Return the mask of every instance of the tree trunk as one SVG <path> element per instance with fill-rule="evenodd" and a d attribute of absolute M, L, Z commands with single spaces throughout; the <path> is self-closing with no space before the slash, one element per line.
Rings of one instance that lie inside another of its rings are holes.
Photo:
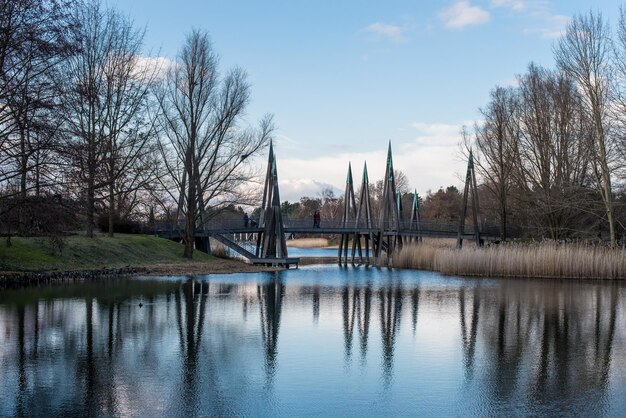
<path fill-rule="evenodd" d="M 195 223 L 196 201 L 196 189 L 193 175 L 189 175 L 188 191 L 187 196 L 187 206 L 185 216 L 184 247 L 184 258 L 193 259 L 193 251 L 195 243 Z M 194 170 L 190 166 L 189 171 Z"/>
<path fill-rule="evenodd" d="M 26 139 L 24 127 L 20 127 L 20 195 L 21 203 L 18 209 L 18 231 L 24 233 L 26 224 L 25 213 L 25 202 L 27 194 L 27 167 L 28 161 L 26 149 Z"/>
<path fill-rule="evenodd" d="M 26 149 L 26 142 L 25 131 L 22 127 L 20 130 L 20 194 L 23 199 L 25 199 L 27 191 L 27 169 L 28 159 Z"/>
<path fill-rule="evenodd" d="M 600 105 L 596 105 L 595 108 L 594 115 L 596 130 L 599 153 L 599 161 L 601 169 L 601 174 L 603 182 L 602 192 L 607 216 L 607 221 L 609 225 L 610 242 L 612 247 L 616 245 L 615 225 L 613 211 L 613 202 L 610 170 L 608 164 L 608 160 L 606 146 L 605 132 L 602 124 L 602 120 L 599 109 Z"/>
<path fill-rule="evenodd" d="M 186 216 L 186 222 L 184 234 L 183 238 L 184 244 L 184 251 L 183 255 L 185 258 L 192 259 L 195 241 L 195 224 L 194 217 L 190 210 L 188 210 Z"/>
<path fill-rule="evenodd" d="M 114 222 L 115 206 L 114 189 L 114 185 L 112 180 L 109 185 L 109 202 L 108 225 L 108 236 L 113 238 L 114 234 Z"/>
<path fill-rule="evenodd" d="M 88 165 L 87 194 L 86 192 L 87 205 L 86 206 L 87 214 L 86 235 L 91 238 L 94 236 L 94 223 L 95 201 L 95 159 L 93 150 L 89 150 Z M 89 144 L 90 148 L 94 146 L 93 144 Z"/>
<path fill-rule="evenodd" d="M 502 202 L 501 204 L 500 223 L 500 238 L 502 241 L 506 241 L 507 237 L 507 218 L 506 207 L 506 203 Z"/>
<path fill-rule="evenodd" d="M 94 183 L 91 177 L 88 182 L 87 199 L 87 216 L 86 235 L 91 238 L 94 236 L 94 208 L 95 204 L 94 187 Z"/>

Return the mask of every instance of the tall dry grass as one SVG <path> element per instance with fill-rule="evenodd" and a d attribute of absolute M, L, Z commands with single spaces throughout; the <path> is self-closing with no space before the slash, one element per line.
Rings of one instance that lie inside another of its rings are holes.
<path fill-rule="evenodd" d="M 324 238 L 297 238 L 299 239 L 287 240 L 287 247 L 302 248 L 322 248 L 328 246 L 328 240 Z"/>
<path fill-rule="evenodd" d="M 220 242 L 211 238 L 210 239 L 211 255 L 220 258 L 224 259 L 228 259 L 232 258 L 226 246 Z"/>
<path fill-rule="evenodd" d="M 419 245 L 405 246 L 394 258 L 394 266 L 402 268 L 413 268 L 431 270 L 452 275 L 467 275 L 489 277 L 529 277 L 562 278 L 620 279 L 626 279 L 626 251 L 610 247 L 576 244 L 535 243 L 537 244 L 511 244 L 479 248 L 475 247 L 464 247 L 461 251 L 445 246 Z"/>

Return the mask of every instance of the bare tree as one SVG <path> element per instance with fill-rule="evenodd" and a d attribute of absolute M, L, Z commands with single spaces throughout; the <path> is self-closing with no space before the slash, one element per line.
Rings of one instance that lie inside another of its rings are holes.
<path fill-rule="evenodd" d="M 209 209 L 240 199 L 243 184 L 253 176 L 249 163 L 250 157 L 258 153 L 268 143 L 273 130 L 272 118 L 268 116 L 262 119 L 257 130 L 242 126 L 242 119 L 249 100 L 250 88 L 243 70 L 236 68 L 231 70 L 221 79 L 218 73 L 218 58 L 211 45 L 208 34 L 194 30 L 187 38 L 176 63 L 168 72 L 167 83 L 158 94 L 161 114 L 160 123 L 163 133 L 161 147 L 164 163 L 173 186 L 169 191 L 172 199 L 178 201 L 178 213 L 184 220 L 184 257 L 192 258 L 197 225 L 202 224 Z"/>
<path fill-rule="evenodd" d="M 69 4 L 64 1 L 31 1 L 24 17 L 26 27 L 20 39 L 20 44 L 15 59 L 21 64 L 11 67 L 11 73 L 12 93 L 6 102 L 16 130 L 15 143 L 13 151 L 17 165 L 17 172 L 19 176 L 19 192 L 24 199 L 30 186 L 27 184 L 28 176 L 35 167 L 33 163 L 39 162 L 32 158 L 38 153 L 49 151 L 51 139 L 56 130 L 48 124 L 52 122 L 50 113 L 58 102 L 58 65 L 73 48 L 64 34 L 72 25 L 69 15 Z"/>
<path fill-rule="evenodd" d="M 371 203 L 372 207 L 372 213 L 378 214 L 380 210 L 381 206 L 381 202 L 383 195 L 384 182 L 382 178 L 373 184 L 370 184 L 370 188 L 372 201 Z M 409 181 L 407 176 L 403 171 L 398 169 L 394 169 L 394 177 L 396 188 L 397 193 L 403 196 L 409 193 Z"/>
<path fill-rule="evenodd" d="M 475 142 L 478 152 L 474 160 L 475 167 L 484 180 L 486 187 L 493 193 L 498 203 L 498 214 L 501 237 L 504 241 L 507 237 L 507 222 L 509 198 L 515 167 L 515 158 L 518 152 L 519 128 L 516 115 L 518 108 L 515 89 L 509 88 L 496 87 L 490 94 L 491 100 L 485 109 L 480 109 L 485 121 L 481 124 L 476 124 L 474 128 Z M 468 134 L 464 130 L 463 134 L 467 143 Z"/>
<path fill-rule="evenodd" d="M 138 63 L 144 33 L 135 29 L 131 21 L 112 9 L 103 8 L 98 0 L 93 0 L 76 9 L 77 30 L 73 32 L 73 40 L 79 51 L 66 61 L 64 70 L 67 75 L 64 99 L 64 113 L 69 144 L 66 150 L 81 197 L 85 202 L 87 236 L 93 236 L 96 202 L 106 199 L 109 209 L 109 235 L 113 233 L 112 219 L 115 213 L 115 198 L 121 186 L 138 187 L 134 182 L 129 182 L 128 176 L 134 172 L 146 152 L 147 145 L 154 132 L 154 123 L 146 111 L 149 89 L 158 69 L 142 66 Z"/>
<path fill-rule="evenodd" d="M 25 199 L 30 190 L 34 189 L 37 196 L 41 192 L 42 178 L 54 161 L 53 152 L 58 130 L 58 124 L 53 114 L 58 102 L 58 65 L 72 50 L 72 45 L 68 42 L 67 33 L 72 26 L 70 15 L 71 0 L 20 0 L 8 1 L 0 0 L 0 183 L 3 187 L 2 198 L 12 200 L 10 205 L 1 205 L 0 214 L 17 208 L 19 213 L 17 220 L 19 229 L 25 228 L 24 218 L 26 209 Z M 11 195 L 18 195 L 20 199 L 13 199 Z"/>
<path fill-rule="evenodd" d="M 587 194 L 584 189 L 588 182 L 589 159 L 587 142 L 589 125 L 582 108 L 581 99 L 571 79 L 561 72 L 553 72 L 531 64 L 527 73 L 519 78 L 519 118 L 520 128 L 519 153 L 515 160 L 519 168 L 516 172 L 516 185 L 523 203 L 532 210 L 538 224 L 545 228 L 553 239 L 563 238 L 563 234 L 571 233 L 581 210 L 585 205 Z"/>
<path fill-rule="evenodd" d="M 336 221 L 341 220 L 341 209 L 344 203 L 343 200 L 343 196 L 337 197 L 331 187 L 325 187 L 319 192 L 319 196 L 322 203 L 321 205 L 320 212 L 321 218 L 325 220 Z"/>
<path fill-rule="evenodd" d="M 117 196 L 137 196 L 137 192 L 155 179 L 156 166 L 149 164 L 152 149 L 150 145 L 155 136 L 155 118 L 149 111 L 149 94 L 160 68 L 156 66 L 144 65 L 139 61 L 143 42 L 143 32 L 134 29 L 130 22 L 114 15 L 113 29 L 115 33 L 111 50 L 108 54 L 104 71 L 104 80 L 106 84 L 103 104 L 106 109 L 106 117 L 104 126 L 106 133 L 107 146 L 105 151 L 104 180 L 107 184 L 108 216 L 108 234 L 113 237 L 114 219 L 119 213 L 123 199 L 116 199 Z"/>
<path fill-rule="evenodd" d="M 621 6 L 619 12 L 619 18 L 617 28 L 617 34 L 614 45 L 614 55 L 615 71 L 614 75 L 615 79 L 615 94 L 614 98 L 615 110 L 615 118 L 618 123 L 619 132 L 617 136 L 619 139 L 618 143 L 619 159 L 621 164 L 617 167 L 619 171 L 619 177 L 622 183 L 621 186 L 624 187 L 626 168 L 626 7 Z M 626 226 L 622 225 L 623 230 Z"/>
<path fill-rule="evenodd" d="M 592 160 L 592 170 L 598 190 L 603 200 L 612 246 L 616 241 L 612 190 L 611 165 L 611 159 L 614 155 L 614 148 L 611 140 L 610 107 L 610 102 L 613 92 L 613 69 L 611 63 L 612 42 L 609 28 L 602 18 L 601 14 L 590 11 L 588 14 L 575 16 L 568 25 L 565 35 L 558 42 L 554 50 L 555 58 L 559 67 L 575 81 L 582 94 L 584 106 L 592 126 L 592 140 L 589 145 L 591 150 Z"/>

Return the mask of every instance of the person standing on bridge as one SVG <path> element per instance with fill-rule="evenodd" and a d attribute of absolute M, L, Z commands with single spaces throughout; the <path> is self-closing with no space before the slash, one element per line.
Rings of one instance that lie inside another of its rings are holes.
<path fill-rule="evenodd" d="M 248 228 L 249 224 L 249 218 L 247 213 L 244 213 L 243 217 L 244 225 L 245 228 Z"/>
<path fill-rule="evenodd" d="M 313 217 L 314 219 L 314 228 L 320 228 L 320 222 L 321 218 L 320 213 L 317 209 L 314 213 Z"/>

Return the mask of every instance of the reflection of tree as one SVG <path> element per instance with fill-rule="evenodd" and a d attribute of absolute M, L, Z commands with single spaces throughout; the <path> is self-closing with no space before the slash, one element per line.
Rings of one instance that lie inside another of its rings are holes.
<path fill-rule="evenodd" d="M 19 304 L 17 309 L 18 321 L 18 398 L 16 404 L 17 409 L 16 414 L 18 416 L 26 416 L 25 409 L 27 384 L 26 379 L 25 365 L 26 359 L 25 336 L 25 308 L 23 304 Z"/>
<path fill-rule="evenodd" d="M 595 368 L 600 371 L 598 378 L 598 383 L 603 389 L 607 389 L 610 368 L 610 364 L 612 356 L 612 351 L 615 333 L 617 312 L 618 292 L 617 286 L 614 282 L 610 287 L 609 294 L 609 308 L 607 313 L 608 319 L 601 320 L 599 316 L 606 316 L 601 314 L 599 309 L 596 310 L 596 354 L 595 356 L 596 362 Z M 600 285 L 598 286 L 597 297 L 597 306 L 604 306 L 601 299 Z M 605 285 L 601 288 L 606 290 Z M 603 324 L 606 330 L 603 330 Z"/>
<path fill-rule="evenodd" d="M 379 294 L 380 304 L 380 312 L 381 330 L 383 350 L 383 372 L 387 380 L 392 377 L 393 358 L 394 348 L 396 334 L 399 330 L 402 306 L 402 290 L 400 286 L 394 286 L 390 285 L 381 289 Z"/>
<path fill-rule="evenodd" d="M 180 404 L 185 408 L 189 408 L 184 411 L 183 415 L 189 416 L 194 414 L 198 394 L 197 379 L 199 365 L 198 356 L 204 326 L 204 322 L 206 307 L 206 301 L 209 288 L 209 282 L 196 282 L 191 278 L 180 287 L 184 297 L 185 314 L 183 318 L 182 313 L 180 291 L 176 293 L 175 298 L 177 305 L 177 319 L 180 338 L 181 353 L 183 358 L 182 371 L 182 385 L 183 389 L 180 392 L 183 397 Z M 196 307 L 199 298 L 199 308 Z M 184 327 L 182 322 L 184 317 Z"/>
<path fill-rule="evenodd" d="M 257 286 L 257 294 L 260 304 L 261 328 L 265 354 L 265 366 L 268 379 L 272 380 L 275 372 L 277 351 L 278 335 L 285 287 L 277 274 L 273 280 Z"/>
<path fill-rule="evenodd" d="M 313 314 L 313 319 L 314 323 L 318 323 L 319 321 L 320 305 L 320 287 L 321 286 L 317 285 L 313 288 L 312 298 Z"/>
<path fill-rule="evenodd" d="M 557 399 L 565 404 L 576 404 L 582 409 L 575 411 L 584 416 L 603 409 L 603 399 L 607 394 L 616 329 L 618 298 L 617 286 L 560 283 L 531 281 L 508 283 L 495 292 L 489 289 L 475 288 L 474 301 L 480 303 L 480 308 L 476 307 L 476 322 L 480 320 L 482 332 L 478 335 L 483 339 L 487 355 L 483 386 L 492 390 L 488 392 L 497 406 L 525 392 L 529 393 L 528 402 L 525 406 L 530 415 L 538 414 Z M 465 298 L 463 289 L 460 296 L 461 308 L 461 325 L 463 336 L 467 334 Z M 464 336 L 464 349 L 467 340 Z"/>
<path fill-rule="evenodd" d="M 86 375 L 86 407 L 90 415 L 93 415 L 94 407 L 96 403 L 94 399 L 95 371 L 93 345 L 93 298 L 89 297 L 85 300 L 86 310 Z"/>
<path fill-rule="evenodd" d="M 476 342 L 476 337 L 478 328 L 480 305 L 480 301 L 479 288 L 475 285 L 473 289 L 470 323 L 468 336 L 465 303 L 466 298 L 465 293 L 467 288 L 461 287 L 459 294 L 459 303 L 461 328 L 463 351 L 463 360 L 466 374 L 466 378 L 471 378 L 473 374 L 474 357 Z"/>
<path fill-rule="evenodd" d="M 398 358 L 401 331 L 409 334 L 408 315 L 415 331 L 418 314 L 421 323 L 452 311 L 459 315 L 464 373 L 464 391 L 478 412 L 488 411 L 500 415 L 511 415 L 510 405 L 519 406 L 520 415 L 543 415 L 556 404 L 577 405 L 579 415 L 596 415 L 617 402 L 609 397 L 624 358 L 624 314 L 618 309 L 624 301 L 623 284 L 532 281 L 467 281 L 451 292 L 452 285 L 404 288 L 390 282 L 381 289 L 354 279 L 347 287 L 303 287 L 293 292 L 278 279 L 257 285 L 255 293 L 242 286 L 210 282 L 214 299 L 208 299 L 209 284 L 191 280 L 184 283 L 171 281 L 152 296 L 139 289 L 126 293 L 124 286 L 111 288 L 122 296 L 113 298 L 109 292 L 87 295 L 78 292 L 39 301 L 0 303 L 0 323 L 5 327 L 0 376 L 7 377 L 9 405 L 0 405 L 0 415 L 45 415 L 44 407 L 73 416 L 120 414 L 119 405 L 130 399 L 130 413 L 148 409 L 152 413 L 195 415 L 209 404 L 206 414 L 224 415 L 239 411 L 235 402 L 248 405 L 259 392 L 274 397 L 272 383 L 278 367 L 278 339 L 281 322 L 292 312 L 309 314 L 312 293 L 314 302 L 323 291 L 331 313 L 341 309 L 344 340 L 328 350 L 345 350 L 347 356 L 367 357 L 371 312 L 379 315 L 382 349 L 380 365 L 384 384 L 394 375 L 405 377 Z M 221 311 L 240 313 L 240 305 L 255 315 L 258 302 L 261 325 L 247 323 L 242 327 Z M 260 389 L 257 374 L 259 354 L 264 356 L 267 386 Z M 164 410 L 150 410 L 155 396 L 164 396 Z M 406 330 L 400 329 L 403 303 L 407 317 Z M 283 325 L 281 338 L 290 338 L 286 331 Z M 233 394 L 233 387 L 243 388 L 240 394 Z M 261 329 L 262 347 L 256 337 Z M 160 385 L 166 376 L 176 376 Z M 147 289 L 154 283 L 141 283 Z M 171 355 L 181 359 L 172 363 Z M 153 369 L 150 377 L 144 371 Z M 210 319 L 216 326 L 207 326 Z"/>
<path fill-rule="evenodd" d="M 418 314 L 419 299 L 420 295 L 420 290 L 418 286 L 415 287 L 415 288 L 411 290 L 412 312 L 411 320 L 413 335 L 415 335 L 416 331 L 417 320 Z"/>

